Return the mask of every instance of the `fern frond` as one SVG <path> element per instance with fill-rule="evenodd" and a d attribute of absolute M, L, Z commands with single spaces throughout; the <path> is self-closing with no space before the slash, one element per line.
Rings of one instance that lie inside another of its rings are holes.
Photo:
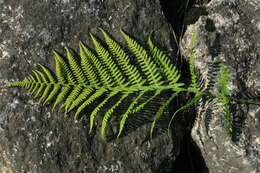
<path fill-rule="evenodd" d="M 230 98 L 229 100 L 230 95 L 230 91 L 228 88 L 228 83 L 230 79 L 230 69 L 226 66 L 225 65 L 221 67 L 220 71 L 220 75 L 218 83 L 219 87 L 219 90 L 217 96 L 218 96 L 220 101 L 222 104 L 224 113 L 224 117 L 225 121 L 224 123 L 226 130 L 230 136 L 232 133 L 232 117 L 230 111 L 229 104 L 230 106 Z"/>
<path fill-rule="evenodd" d="M 196 30 L 193 34 L 191 42 L 190 55 L 188 58 L 189 60 L 189 66 L 191 77 L 191 83 L 189 87 L 190 88 L 196 91 L 198 91 L 197 81 L 198 81 L 195 69 L 195 59 L 196 55 L 195 50 L 195 45 L 197 41 L 197 34 Z"/>
<path fill-rule="evenodd" d="M 43 103 L 43 105 L 47 103 L 49 101 L 53 99 L 54 97 L 58 92 L 61 88 L 61 86 L 59 85 L 54 85 L 54 86 L 52 90 L 49 94 L 49 95 L 45 100 Z"/>
<path fill-rule="evenodd" d="M 58 75 L 58 74 L 56 75 L 60 77 L 58 78 L 62 78 L 62 80 L 63 78 L 65 83 L 65 79 L 67 84 L 68 83 L 76 83 L 76 81 L 75 77 L 74 77 L 72 72 L 69 67 L 69 66 L 64 60 L 58 53 L 54 51 L 55 61 L 61 63 L 59 64 L 56 64 L 56 66 L 59 65 L 58 66 L 60 65 L 61 67 L 62 68 L 58 70 L 61 70 L 61 74 L 61 75 Z M 64 73 L 66 78 L 64 79 L 64 77 L 60 76 Z"/>
<path fill-rule="evenodd" d="M 45 79 L 43 73 L 37 70 L 34 70 L 35 75 L 37 78 L 37 79 L 40 84 L 40 86 L 37 91 L 34 97 L 35 98 L 37 98 L 44 89 L 46 80 Z"/>
<path fill-rule="evenodd" d="M 77 98 L 73 101 L 71 105 L 67 110 L 67 112 L 69 112 L 75 108 L 81 103 L 88 98 L 88 97 L 94 90 L 93 88 L 87 87 L 83 89 L 83 90 Z"/>
<path fill-rule="evenodd" d="M 96 115 L 105 108 L 109 107 L 103 116 L 101 127 L 101 136 L 105 138 L 105 131 L 108 122 L 117 109 L 124 107 L 125 111 L 120 115 L 118 134 L 118 138 L 123 131 L 129 117 L 140 111 L 144 110 L 148 104 L 152 104 L 155 99 L 161 96 L 163 92 L 174 93 L 165 103 L 161 103 L 162 105 L 153 117 L 151 134 L 155 125 L 170 102 L 179 92 L 188 91 L 179 80 L 180 76 L 179 72 L 175 66 L 171 64 L 169 58 L 153 44 L 150 37 L 147 43 L 151 50 L 148 50 L 124 32 L 121 31 L 123 37 L 126 41 L 129 50 L 125 50 L 102 29 L 100 29 L 106 41 L 102 45 L 97 38 L 90 34 L 94 46 L 94 50 L 90 49 L 81 42 L 79 44 L 80 50 L 79 57 L 79 61 L 75 60 L 78 56 L 69 48 L 65 46 L 66 54 L 65 58 L 55 51 L 53 53 L 55 64 L 55 72 L 50 71 L 47 67 L 39 64 L 39 70 L 33 70 L 33 74 L 27 76 L 24 80 L 7 84 L 8 87 L 21 87 L 26 89 L 44 104 L 53 102 L 53 110 L 59 105 L 59 110 L 65 110 L 65 116 L 75 110 L 74 119 L 76 119 L 83 114 L 84 110 L 95 103 L 95 108 L 87 115 L 90 119 L 90 133 L 94 125 Z"/>
<path fill-rule="evenodd" d="M 101 80 L 101 82 L 103 85 L 110 86 L 114 85 L 114 81 L 113 81 L 111 76 L 110 75 L 107 70 L 98 59 L 92 52 L 92 51 L 82 44 L 82 48 L 87 57 L 89 57 L 94 66 L 92 67 L 96 69 Z"/>
<path fill-rule="evenodd" d="M 132 113 L 133 114 L 143 109 L 144 107 L 158 96 L 161 94 L 162 90 L 157 90 L 154 94 L 147 99 L 146 98 L 145 102 L 138 104 L 137 107 L 133 108 Z"/>
<path fill-rule="evenodd" d="M 65 109 L 65 113 L 67 113 L 69 108 L 73 102 L 74 102 L 76 98 L 78 98 L 83 89 L 82 86 L 78 85 L 77 87 L 76 85 L 68 96 L 66 100 L 62 106 L 63 107 L 64 105 Z"/>
<path fill-rule="evenodd" d="M 54 110 L 57 105 L 63 101 L 64 101 L 69 92 L 71 88 L 68 86 L 63 86 L 61 89 L 61 91 L 58 95 L 56 101 L 54 103 L 52 110 Z"/>
<path fill-rule="evenodd" d="M 66 76 L 64 75 L 64 71 L 63 67 L 61 63 L 62 60 L 60 60 L 61 58 L 58 54 L 57 52 L 53 51 L 54 61 L 55 59 L 55 63 L 56 69 L 55 67 L 55 72 L 58 82 L 64 82 L 65 84 L 66 80 Z"/>

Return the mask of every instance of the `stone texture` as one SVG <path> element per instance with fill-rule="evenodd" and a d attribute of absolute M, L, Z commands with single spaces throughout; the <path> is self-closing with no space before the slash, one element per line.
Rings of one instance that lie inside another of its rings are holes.
<path fill-rule="evenodd" d="M 0 93 L 0 172 L 27 172 L 39 173 L 50 172 L 61 173 L 72 172 L 120 172 L 124 173 L 131 172 L 167 172 L 171 165 L 164 164 L 166 159 L 171 164 L 178 152 L 178 144 L 182 134 L 173 134 L 174 140 L 165 135 L 161 135 L 148 142 L 147 125 L 121 139 L 107 143 L 101 140 L 97 131 L 89 136 L 87 122 L 81 121 L 75 122 L 70 119 L 65 119 L 62 113 L 50 112 L 50 106 L 39 105 L 25 90 L 17 89 L 2 89 Z M 87 1 L 77 0 L 48 0 L 42 1 L 22 0 L 0 0 L 0 85 L 10 81 L 21 80 L 26 76 L 40 63 L 54 69 L 54 62 L 50 51 L 54 49 L 64 54 L 63 46 L 67 45 L 77 50 L 79 40 L 89 43 L 89 32 L 100 35 L 97 31 L 97 27 L 102 27 L 111 33 L 117 40 L 122 41 L 118 33 L 120 27 L 143 42 L 151 30 L 156 30 L 155 39 L 161 46 L 170 50 L 170 29 L 162 14 L 158 0 L 91 0 Z"/>
<path fill-rule="evenodd" d="M 196 47 L 196 66 L 200 73 L 202 78 L 207 82 L 207 77 L 210 70 L 210 62 L 218 58 L 222 60 L 231 68 L 232 74 L 232 79 L 229 85 L 233 96 L 239 99 L 254 99 L 259 101 L 260 73 L 259 69 L 260 61 L 260 44 L 259 40 L 260 34 L 259 30 L 260 18 L 260 0 L 212 0 L 207 4 L 198 8 L 204 8 L 208 13 L 201 15 L 197 12 L 198 20 L 187 26 L 187 29 L 182 40 L 183 46 L 183 53 L 187 56 L 188 48 L 193 32 L 198 30 L 198 41 Z M 197 117 L 192 132 L 192 137 L 200 148 L 210 173 L 255 173 L 260 172 L 260 128 L 259 124 L 260 110 L 259 106 L 251 104 L 242 104 L 234 101 L 231 106 L 232 110 L 234 131 L 230 140 L 223 126 L 223 117 L 222 108 L 216 99 L 210 100 L 204 100 L 197 106 Z M 187 14 L 187 22 L 196 16 L 196 9 Z M 217 90 L 215 84 L 211 89 L 211 91 Z M 217 80 L 218 76 L 214 78 Z"/>

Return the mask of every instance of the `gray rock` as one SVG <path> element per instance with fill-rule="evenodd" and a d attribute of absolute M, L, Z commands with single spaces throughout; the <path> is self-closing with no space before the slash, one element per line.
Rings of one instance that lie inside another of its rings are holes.
<path fill-rule="evenodd" d="M 183 45 L 183 53 L 187 56 L 193 31 L 198 31 L 198 41 L 196 47 L 196 67 L 207 84 L 207 77 L 210 72 L 210 62 L 215 59 L 221 59 L 231 68 L 232 76 L 229 86 L 233 96 L 239 99 L 255 99 L 259 101 L 260 91 L 260 67 L 260 44 L 259 40 L 260 36 L 259 28 L 260 20 L 260 0 L 251 1 L 243 0 L 211 0 L 208 4 L 204 6 L 208 14 L 204 14 L 193 24 L 188 25 L 187 29 L 182 41 Z M 232 110 L 234 131 L 230 140 L 223 126 L 223 110 L 217 99 L 201 101 L 197 108 L 197 117 L 192 132 L 192 137 L 200 148 L 210 173 L 253 173 L 260 172 L 260 128 L 259 124 L 260 110 L 259 106 L 244 104 L 233 101 L 231 106 Z M 187 14 L 187 21 L 197 13 Z M 214 85 L 209 89 L 214 92 L 218 86 Z M 214 80 L 218 80 L 218 75 Z M 196 12 L 196 9 L 190 11 Z"/>
<path fill-rule="evenodd" d="M 147 141 L 147 131 L 150 126 L 145 126 L 121 139 L 107 143 L 101 140 L 98 130 L 89 136 L 87 126 L 83 121 L 75 122 L 71 119 L 65 119 L 62 113 L 50 112 L 50 106 L 39 105 L 25 90 L 13 88 L 0 90 L 0 172 L 37 172 L 41 173 L 46 172 L 64 173 L 69 172 L 135 172 L 142 173 L 157 172 L 160 165 L 166 158 L 174 160 L 178 149 L 178 143 L 182 134 L 174 135 L 174 141 L 165 135 L 160 135 L 151 141 Z M 91 32 L 98 35 L 97 27 L 101 27 L 110 32 L 118 41 L 123 42 L 118 33 L 121 28 L 144 42 L 150 31 L 157 30 L 155 40 L 170 51 L 170 29 L 162 14 L 158 0 L 108 0 L 104 1 L 96 0 L 83 1 L 79 0 L 49 0 L 43 1 L 21 0 L 0 0 L 0 70 L 0 81 L 1 85 L 10 81 L 22 80 L 26 76 L 40 63 L 55 69 L 51 51 L 54 49 L 64 54 L 63 46 L 67 45 L 77 50 L 79 40 L 90 43 L 88 33 Z"/>

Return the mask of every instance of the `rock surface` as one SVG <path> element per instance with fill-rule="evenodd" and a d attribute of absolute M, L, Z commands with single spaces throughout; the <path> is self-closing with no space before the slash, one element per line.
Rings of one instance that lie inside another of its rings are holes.
<path fill-rule="evenodd" d="M 49 172 L 61 173 L 72 172 L 120 172 L 124 173 L 131 172 L 165 172 L 170 169 L 170 165 L 165 164 L 174 161 L 178 148 L 178 144 L 181 134 L 175 135 L 174 141 L 164 135 L 159 136 L 151 141 L 147 141 L 147 130 L 149 126 L 144 127 L 119 140 L 108 143 L 101 140 L 97 131 L 89 136 L 86 122 L 81 121 L 75 122 L 70 119 L 65 119 L 62 113 L 50 112 L 50 106 L 39 105 L 25 90 L 17 89 L 5 89 L 0 91 L 0 172 L 15 172 L 19 173 L 26 172 L 40 173 Z M 77 0 L 48 0 L 42 1 L 22 0 L 0 0 L 0 79 L 1 85 L 10 81 L 22 80 L 26 76 L 40 63 L 54 69 L 54 61 L 51 54 L 53 49 L 64 54 L 63 46 L 67 45 L 77 50 L 79 40 L 90 43 L 88 33 L 91 32 L 98 35 L 97 27 L 102 27 L 111 33 L 118 41 L 123 42 L 118 33 L 120 27 L 143 42 L 151 30 L 157 31 L 155 40 L 170 51 L 170 29 L 162 14 L 158 0 L 91 0 L 87 1 Z"/>
<path fill-rule="evenodd" d="M 198 20 L 188 26 L 182 41 L 184 54 L 187 54 L 188 46 L 194 31 L 198 31 L 198 41 L 196 47 L 196 66 L 204 80 L 210 72 L 210 62 L 215 59 L 221 59 L 231 68 L 232 74 L 232 80 L 229 85 L 233 96 L 239 99 L 251 99 L 260 100 L 260 46 L 259 38 L 260 36 L 260 0 L 254 0 L 250 1 L 246 0 L 212 0 L 207 4 L 189 11 L 194 13 L 187 14 L 187 21 L 189 21 L 197 15 Z M 244 104 L 233 101 L 231 105 L 233 117 L 233 124 L 234 130 L 231 141 L 223 127 L 223 112 L 221 107 L 217 100 L 205 100 L 197 107 L 198 113 L 197 118 L 192 131 L 192 137 L 201 150 L 203 156 L 210 173 L 255 173 L 260 172 L 260 107 L 252 104 Z M 199 8 L 203 9 L 208 13 L 201 16 L 197 13 Z M 213 91 L 216 90 L 216 84 L 209 88 Z M 204 81 L 209 83 L 209 80 Z M 214 78 L 217 80 L 218 76 Z"/>

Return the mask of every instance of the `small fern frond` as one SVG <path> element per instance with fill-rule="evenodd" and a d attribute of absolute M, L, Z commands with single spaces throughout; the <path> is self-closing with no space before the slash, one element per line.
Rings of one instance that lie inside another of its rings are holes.
<path fill-rule="evenodd" d="M 71 104 L 75 101 L 76 98 L 78 98 L 83 89 L 82 86 L 78 85 L 77 87 L 76 85 L 68 96 L 63 105 L 64 105 L 65 109 L 66 114 L 67 113 L 69 108 L 70 108 Z"/>
<path fill-rule="evenodd" d="M 190 89 L 194 89 L 196 92 L 198 89 L 197 83 L 198 81 L 195 69 L 195 58 L 196 56 L 195 47 L 197 40 L 197 32 L 194 32 L 192 38 L 191 43 L 190 54 L 188 58 L 189 60 L 189 66 L 191 77 L 191 83 L 189 87 Z"/>
<path fill-rule="evenodd" d="M 133 108 L 132 112 L 133 114 L 136 113 L 144 108 L 144 107 L 158 96 L 161 94 L 162 90 L 157 90 L 152 96 L 148 97 L 149 98 L 145 100 L 145 102 L 139 104 L 134 108 Z"/>
<path fill-rule="evenodd" d="M 230 111 L 229 104 L 230 106 L 230 98 L 229 100 L 230 95 L 230 91 L 228 87 L 228 83 L 230 79 L 230 70 L 227 66 L 223 65 L 220 70 L 220 75 L 218 83 L 219 89 L 219 90 L 217 95 L 223 107 L 224 119 L 225 119 L 224 123 L 226 130 L 230 136 L 232 133 L 232 117 Z"/>
<path fill-rule="evenodd" d="M 61 86 L 59 85 L 54 85 L 53 89 L 52 90 L 49 94 L 49 95 L 45 100 L 43 103 L 43 105 L 47 103 L 49 101 L 51 101 L 61 88 Z"/>
<path fill-rule="evenodd" d="M 85 100 L 87 99 L 85 98 L 89 98 L 88 97 L 94 90 L 94 89 L 90 87 L 87 87 L 83 89 L 83 90 L 77 98 L 73 101 L 71 105 L 68 109 L 67 112 L 69 112 L 76 107 Z"/>
<path fill-rule="evenodd" d="M 86 108 L 86 106 L 87 106 L 93 102 L 99 97 L 104 94 L 106 90 L 102 89 L 101 89 L 97 91 L 86 100 L 79 106 L 75 114 L 74 119 L 77 119 L 77 116 L 80 114 L 82 110 Z"/>
<path fill-rule="evenodd" d="M 68 86 L 64 86 L 61 88 L 61 92 L 58 94 L 57 98 L 54 103 L 52 110 L 54 110 L 57 105 L 63 101 L 64 101 L 70 90 L 70 87 Z"/>
<path fill-rule="evenodd" d="M 114 85 L 114 80 L 113 82 L 112 78 L 108 72 L 106 68 L 107 67 L 104 67 L 100 61 L 96 56 L 96 55 L 92 53 L 92 51 L 82 44 L 82 48 L 87 57 L 91 59 L 89 60 L 93 63 L 93 67 L 98 73 L 99 78 L 100 76 L 100 80 L 103 85 L 110 86 Z"/>
<path fill-rule="evenodd" d="M 66 76 L 64 76 L 64 72 L 62 64 L 61 64 L 59 59 L 61 58 L 58 54 L 57 52 L 53 51 L 54 61 L 55 59 L 55 63 L 56 69 L 55 67 L 55 72 L 58 82 L 66 82 Z"/>

